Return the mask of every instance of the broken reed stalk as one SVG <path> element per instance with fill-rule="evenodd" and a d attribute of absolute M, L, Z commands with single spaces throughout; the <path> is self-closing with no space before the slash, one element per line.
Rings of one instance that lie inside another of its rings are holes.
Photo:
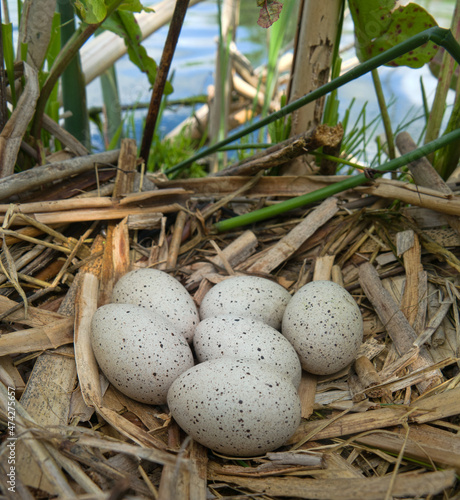
<path fill-rule="evenodd" d="M 43 117 L 48 100 L 56 84 L 66 68 L 73 59 L 84 44 L 102 24 L 102 22 L 94 24 L 87 24 L 82 22 L 63 48 L 58 55 L 41 90 L 37 103 L 34 117 L 32 125 L 31 134 L 35 139 L 39 139 Z M 107 9 L 107 14 L 104 21 L 122 4 L 122 0 L 115 0 Z"/>
<path fill-rule="evenodd" d="M 243 215 L 219 222 L 214 225 L 214 229 L 220 232 L 231 230 L 246 225 L 270 218 L 284 213 L 290 210 L 301 207 L 307 204 L 323 200 L 328 197 L 352 188 L 362 185 L 370 180 L 368 176 L 364 173 L 351 176 L 344 180 L 322 188 L 310 193 L 290 199 L 275 205 L 266 207 Z M 373 176 L 380 175 L 393 171 L 433 152 L 443 147 L 453 141 L 460 139 L 460 128 L 459 128 L 413 151 L 399 157 L 371 170 Z"/>
<path fill-rule="evenodd" d="M 147 163 L 158 116 L 164 89 L 172 60 L 188 6 L 190 0 L 177 0 L 172 19 L 169 29 L 162 56 L 156 77 L 146 120 L 140 153 L 140 157 Z"/>
<path fill-rule="evenodd" d="M 284 117 L 303 106 L 310 103 L 332 91 L 383 65 L 384 65 L 430 41 L 444 47 L 459 64 L 460 62 L 460 46 L 450 30 L 437 27 L 433 27 L 423 31 L 392 48 L 360 64 L 346 73 L 280 109 L 261 120 L 220 141 L 186 160 L 164 171 L 167 175 L 178 172 L 189 166 L 194 162 L 217 151 L 224 146 Z"/>

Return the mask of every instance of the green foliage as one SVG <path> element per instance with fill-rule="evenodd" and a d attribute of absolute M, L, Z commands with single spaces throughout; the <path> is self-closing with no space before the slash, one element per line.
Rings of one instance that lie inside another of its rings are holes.
<path fill-rule="evenodd" d="M 77 13 L 84 22 L 88 24 L 98 24 L 104 21 L 110 13 L 117 1 L 118 0 L 76 0 L 74 4 Z M 140 12 L 143 10 L 150 12 L 154 11 L 148 8 L 144 8 L 139 0 L 125 0 L 117 6 L 118 10 L 133 12 Z"/>
<path fill-rule="evenodd" d="M 97 24 L 101 22 L 106 18 L 107 14 L 107 6 L 105 2 L 100 0 L 85 0 L 87 1 L 76 0 L 74 5 L 76 10 L 80 17 L 85 23 L 90 24 Z"/>
<path fill-rule="evenodd" d="M 164 171 L 176 164 L 190 157 L 195 151 L 195 145 L 189 137 L 185 134 L 180 134 L 169 140 L 160 139 L 159 135 L 155 135 L 149 157 L 148 171 Z M 207 173 L 202 165 L 194 163 L 181 173 L 181 177 L 205 177 Z"/>
<path fill-rule="evenodd" d="M 422 7 L 414 3 L 409 4 L 395 8 L 396 0 L 349 0 L 349 4 L 354 23 L 356 52 L 361 63 L 395 46 L 422 31 L 437 25 L 433 17 Z M 432 42 L 428 43 L 401 56 L 388 64 L 390 66 L 407 66 L 413 68 L 419 68 L 432 59 L 439 48 Z"/>
<path fill-rule="evenodd" d="M 147 75 L 150 85 L 153 86 L 157 71 L 157 66 L 155 61 L 148 55 L 146 50 L 142 45 L 140 41 L 142 37 L 141 30 L 135 18 L 133 13 L 126 10 L 119 9 L 110 16 L 103 24 L 103 28 L 109 30 L 123 38 L 128 50 L 128 55 L 130 59 L 141 71 Z M 167 81 L 164 93 L 169 95 L 172 91 L 172 85 Z"/>

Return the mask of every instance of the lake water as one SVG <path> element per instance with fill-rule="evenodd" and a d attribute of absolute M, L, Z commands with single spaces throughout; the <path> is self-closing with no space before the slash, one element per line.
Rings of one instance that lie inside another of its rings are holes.
<path fill-rule="evenodd" d="M 216 42 L 218 36 L 217 7 L 217 0 L 206 0 L 190 8 L 186 15 L 185 22 L 178 44 L 172 66 L 174 75 L 172 99 L 180 99 L 206 93 L 208 85 L 213 82 Z M 389 108 L 393 123 L 398 124 L 411 112 L 414 116 L 420 113 L 422 102 L 421 98 L 420 81 L 422 77 L 429 99 L 433 98 L 436 82 L 429 69 L 425 67 L 419 70 L 411 70 L 407 68 L 381 68 L 380 73 L 387 100 L 397 99 L 396 104 Z M 266 31 L 257 25 L 258 8 L 255 0 L 247 1 L 242 0 L 241 5 L 240 24 L 237 31 L 237 45 L 240 51 L 247 56 L 254 66 L 262 64 L 266 57 Z M 147 79 L 125 56 L 116 63 L 117 76 L 122 104 L 131 105 L 141 102 L 148 102 L 150 98 L 150 91 Z M 339 89 L 340 108 L 339 112 L 343 116 L 352 98 L 356 99 L 351 120 L 367 101 L 367 117 L 368 121 L 379 113 L 370 76 L 366 75 Z M 420 2 L 435 18 L 440 26 L 449 28 L 455 0 L 425 0 Z M 165 134 L 188 116 L 192 109 L 187 106 L 179 106 L 165 112 L 161 125 L 161 133 Z M 150 55 L 159 63 L 168 29 L 164 27 L 143 42 Z M 99 79 L 87 86 L 88 102 L 90 106 L 100 106 L 102 102 Z M 345 20 L 343 42 L 345 44 L 352 40 L 352 24 L 350 16 Z M 423 125 L 421 120 L 410 126 L 415 138 L 421 130 Z M 139 135 L 140 134 L 144 112 L 138 111 L 135 116 Z M 9 0 L 12 20 L 15 14 L 16 0 Z M 344 61 L 353 55 L 353 50 L 343 54 Z M 93 134 L 95 142 L 101 144 L 97 134 Z M 449 97 L 449 102 L 453 102 L 453 91 Z"/>
<path fill-rule="evenodd" d="M 207 86 L 213 82 L 213 77 L 218 29 L 216 0 L 207 0 L 190 8 L 180 37 L 172 67 L 174 71 L 174 92 L 170 97 L 176 99 L 206 93 Z M 436 83 L 427 66 L 418 70 L 413 70 L 404 68 L 381 68 L 380 75 L 387 100 L 396 102 L 389 109 L 393 123 L 398 124 L 412 117 L 420 115 L 422 102 L 420 82 L 422 78 L 429 99 L 433 99 Z M 255 1 L 241 1 L 241 13 L 236 42 L 240 51 L 247 56 L 254 66 L 262 64 L 267 57 L 266 31 L 257 25 L 258 10 Z M 343 116 L 352 98 L 356 100 L 352 110 L 350 124 L 367 101 L 367 120 L 369 121 L 379 113 L 370 75 L 366 75 L 339 90 L 340 107 L 338 112 Z M 116 64 L 121 97 L 124 104 L 148 101 L 150 97 L 147 79 L 135 69 L 126 56 Z M 419 1 L 433 15 L 440 26 L 449 28 L 455 1 Z M 181 106 L 165 112 L 161 125 L 161 132 L 166 133 L 190 115 L 191 107 Z M 143 42 L 154 60 L 160 60 L 167 29 L 165 26 Z M 100 104 L 100 91 L 98 82 L 93 82 L 88 89 L 89 102 L 93 105 Z M 345 22 L 342 42 L 344 46 L 353 40 L 353 26 L 350 15 Z M 420 120 L 410 125 L 409 130 L 415 138 L 419 137 L 424 123 Z M 344 60 L 353 56 L 353 51 L 349 50 L 342 55 Z M 142 114 L 138 113 L 138 124 L 141 129 Z M 449 102 L 453 103 L 454 93 L 450 91 Z M 376 148 L 370 143 L 370 156 Z M 380 133 L 384 130 L 380 125 L 376 133 Z"/>

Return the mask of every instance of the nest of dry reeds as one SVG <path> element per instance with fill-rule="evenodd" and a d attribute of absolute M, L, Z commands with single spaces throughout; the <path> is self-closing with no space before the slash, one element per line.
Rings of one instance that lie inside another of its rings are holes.
<path fill-rule="evenodd" d="M 214 222 L 317 189 L 336 181 L 336 176 L 270 177 L 233 176 L 171 181 L 147 175 L 138 180 L 135 142 L 124 140 L 121 151 L 71 159 L 54 165 L 19 173 L 2 183 L 2 214 L 0 378 L 1 423 L 3 434 L 0 480 L 5 498 L 147 498 L 204 500 L 211 498 L 313 498 L 318 499 L 459 498 L 456 475 L 460 468 L 460 373 L 459 369 L 460 227 L 454 183 L 444 193 L 391 180 L 369 181 L 368 185 L 230 233 L 217 234 L 213 229 Z M 317 377 L 304 373 L 300 390 L 303 418 L 297 432 L 282 448 L 257 459 L 237 459 L 219 456 L 187 438 L 169 416 L 167 407 L 148 406 L 132 400 L 111 387 L 95 365 L 88 337 L 90 318 L 97 307 L 109 301 L 114 283 L 130 269 L 150 266 L 170 273 L 188 288 L 198 305 L 212 285 L 234 274 L 251 274 L 275 280 L 292 293 L 311 280 L 331 279 L 343 285 L 354 297 L 362 311 L 365 327 L 364 342 L 353 366 L 332 376 Z"/>

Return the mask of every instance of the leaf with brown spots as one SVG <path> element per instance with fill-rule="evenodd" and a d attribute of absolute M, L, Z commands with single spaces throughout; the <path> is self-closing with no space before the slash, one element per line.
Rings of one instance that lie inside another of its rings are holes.
<path fill-rule="evenodd" d="M 426 29 L 437 25 L 435 19 L 422 7 L 414 3 L 396 7 L 394 0 L 387 0 L 383 2 L 376 0 L 348 0 L 354 23 L 356 53 L 361 63 L 393 47 L 414 35 Z M 413 68 L 419 68 L 432 59 L 439 48 L 433 42 L 429 42 L 387 64 L 389 66 L 407 66 Z"/>
<path fill-rule="evenodd" d="M 258 0 L 256 4 L 260 7 L 260 11 L 259 18 L 257 24 L 263 28 L 268 28 L 275 22 L 279 19 L 280 13 L 284 4 L 276 0 Z"/>

